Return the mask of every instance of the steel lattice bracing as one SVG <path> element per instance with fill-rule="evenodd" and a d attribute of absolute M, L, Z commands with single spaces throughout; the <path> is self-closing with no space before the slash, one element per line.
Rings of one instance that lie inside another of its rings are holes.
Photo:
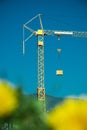
<path fill-rule="evenodd" d="M 44 47 L 42 46 L 38 46 L 38 87 L 44 87 Z"/>
<path fill-rule="evenodd" d="M 44 110 L 45 112 L 46 107 L 45 109 L 45 93 L 44 80 L 44 36 L 43 35 L 38 33 L 38 89 L 37 87 L 38 100 L 41 104 L 43 112 Z M 41 31 L 40 29 L 39 31 Z"/>

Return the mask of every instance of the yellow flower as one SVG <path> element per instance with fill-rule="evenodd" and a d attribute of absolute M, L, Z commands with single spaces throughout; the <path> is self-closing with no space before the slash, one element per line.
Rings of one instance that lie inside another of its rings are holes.
<path fill-rule="evenodd" d="M 11 84 L 7 83 L 9 82 L 4 81 L 0 81 L 0 117 L 8 116 L 9 115 L 17 108 L 18 104 L 18 102 L 16 92 L 12 87 Z"/>
<path fill-rule="evenodd" d="M 47 119 L 48 124 L 54 129 L 52 130 L 87 130 L 87 101 L 85 100 L 86 101 L 82 100 L 70 99 L 66 99 L 60 106 L 56 106 L 54 110 L 49 113 Z"/>

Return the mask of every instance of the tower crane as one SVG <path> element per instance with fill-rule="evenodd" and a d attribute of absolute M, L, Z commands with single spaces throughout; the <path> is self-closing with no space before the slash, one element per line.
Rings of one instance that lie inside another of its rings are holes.
<path fill-rule="evenodd" d="M 57 36 L 59 41 L 61 36 L 61 35 L 68 36 L 68 35 L 70 36 L 79 37 L 83 37 L 87 38 L 87 32 L 70 31 L 66 31 L 52 30 L 45 30 L 43 27 L 41 16 L 41 14 L 39 14 L 37 15 L 28 21 L 24 24 L 23 25 L 23 54 L 25 54 L 25 44 L 32 36 L 36 36 L 37 38 L 37 42 L 38 58 L 38 80 L 37 95 L 38 101 L 41 103 L 43 111 L 46 111 L 45 98 L 45 92 L 44 77 L 44 37 L 45 35 L 50 36 Z M 30 27 L 29 26 L 29 25 L 32 21 L 36 19 L 37 18 L 38 18 L 40 23 L 40 29 L 36 30 L 34 30 Z M 25 38 L 25 30 L 27 30 L 31 32 L 31 34 Z M 63 74 L 62 70 L 58 71 L 57 70 L 57 74 Z"/>

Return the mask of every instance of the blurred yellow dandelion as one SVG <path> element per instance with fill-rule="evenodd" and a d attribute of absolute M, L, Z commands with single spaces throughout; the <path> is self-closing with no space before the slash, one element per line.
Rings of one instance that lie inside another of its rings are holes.
<path fill-rule="evenodd" d="M 16 95 L 16 91 L 12 88 L 11 84 L 6 83 L 8 82 L 0 81 L 0 117 L 7 116 L 11 114 L 11 112 L 12 112 L 17 108 L 18 104 L 17 96 Z"/>
<path fill-rule="evenodd" d="M 67 99 L 60 105 L 55 107 L 55 109 L 48 114 L 47 121 L 49 125 L 54 129 L 52 130 L 87 130 L 87 101 L 74 99 Z"/>

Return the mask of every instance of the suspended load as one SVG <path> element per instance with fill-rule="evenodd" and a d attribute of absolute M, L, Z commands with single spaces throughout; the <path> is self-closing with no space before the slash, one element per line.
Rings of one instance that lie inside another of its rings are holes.
<path fill-rule="evenodd" d="M 63 75 L 63 70 L 56 70 L 56 75 Z M 62 49 L 60 48 L 57 49 L 58 54 L 60 54 Z"/>
<path fill-rule="evenodd" d="M 63 70 L 56 70 L 56 75 L 63 75 Z"/>
<path fill-rule="evenodd" d="M 61 48 L 59 48 L 57 49 L 58 53 L 61 53 Z"/>

